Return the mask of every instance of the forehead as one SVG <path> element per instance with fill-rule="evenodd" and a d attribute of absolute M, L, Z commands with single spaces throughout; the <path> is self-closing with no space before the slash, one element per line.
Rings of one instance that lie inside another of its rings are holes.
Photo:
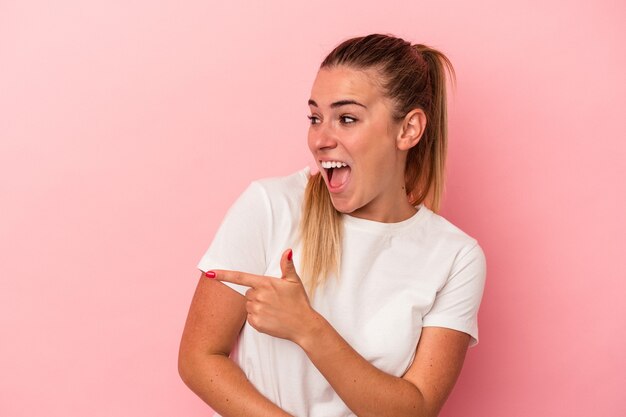
<path fill-rule="evenodd" d="M 363 70 L 358 70 L 343 66 L 338 67 L 324 68 L 319 70 L 312 87 L 311 94 L 311 98 L 321 106 L 327 106 L 332 102 L 341 99 L 354 99 L 367 105 L 375 102 L 380 99 L 382 95 L 380 85 L 376 82 L 377 72 L 371 69 Z"/>

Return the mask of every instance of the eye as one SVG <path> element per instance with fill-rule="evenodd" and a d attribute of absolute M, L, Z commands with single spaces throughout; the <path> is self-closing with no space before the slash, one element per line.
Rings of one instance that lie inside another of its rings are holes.
<path fill-rule="evenodd" d="M 307 115 L 307 117 L 310 121 L 312 125 L 315 124 L 319 124 L 315 122 L 319 120 L 317 116 L 315 116 Z"/>
<path fill-rule="evenodd" d="M 352 124 L 356 122 L 357 120 L 357 119 L 351 116 L 344 115 L 340 117 L 340 118 L 344 124 Z"/>

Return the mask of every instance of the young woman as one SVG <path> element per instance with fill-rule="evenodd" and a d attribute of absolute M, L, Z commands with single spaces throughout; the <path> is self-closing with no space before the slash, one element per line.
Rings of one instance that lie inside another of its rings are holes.
<path fill-rule="evenodd" d="M 308 145 L 320 172 L 311 173 L 308 166 L 288 176 L 254 180 L 231 207 L 198 267 L 203 272 L 194 295 L 180 345 L 179 372 L 185 383 L 221 416 L 286 416 L 311 417 L 370 416 L 437 416 L 461 372 L 467 348 L 478 343 L 477 317 L 486 278 L 485 256 L 477 241 L 437 214 L 443 189 L 447 137 L 446 120 L 446 69 L 454 77 L 452 65 L 441 52 L 391 36 L 375 34 L 343 41 L 323 60 L 311 90 Z"/>

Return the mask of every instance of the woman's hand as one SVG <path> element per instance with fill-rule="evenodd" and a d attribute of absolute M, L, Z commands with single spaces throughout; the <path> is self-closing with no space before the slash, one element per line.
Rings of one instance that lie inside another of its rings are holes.
<path fill-rule="evenodd" d="M 207 271 L 207 276 L 220 281 L 224 281 L 251 287 L 245 294 L 248 323 L 258 331 L 273 336 L 289 340 L 299 344 L 300 341 L 309 336 L 308 332 L 313 329 L 317 314 L 312 308 L 301 280 L 297 274 L 292 258 L 292 251 L 290 249 L 283 252 L 280 263 L 282 275 L 280 279 L 237 271 L 223 270 L 215 270 Z"/>

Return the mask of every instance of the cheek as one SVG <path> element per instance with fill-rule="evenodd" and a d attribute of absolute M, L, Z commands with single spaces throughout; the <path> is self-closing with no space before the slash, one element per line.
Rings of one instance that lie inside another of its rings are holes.
<path fill-rule="evenodd" d="M 363 150 L 361 157 L 361 166 L 363 169 L 361 172 L 364 178 L 365 178 L 373 184 L 384 183 L 387 176 L 391 175 L 395 168 L 396 161 L 394 149 L 387 146 L 372 146 Z"/>
<path fill-rule="evenodd" d="M 359 146 L 358 153 L 362 162 L 368 167 L 368 173 L 375 171 L 379 171 L 382 167 L 387 165 L 389 157 L 389 151 L 388 147 L 384 145 L 382 138 L 369 138 L 363 143 L 367 143 L 367 146 Z"/>

